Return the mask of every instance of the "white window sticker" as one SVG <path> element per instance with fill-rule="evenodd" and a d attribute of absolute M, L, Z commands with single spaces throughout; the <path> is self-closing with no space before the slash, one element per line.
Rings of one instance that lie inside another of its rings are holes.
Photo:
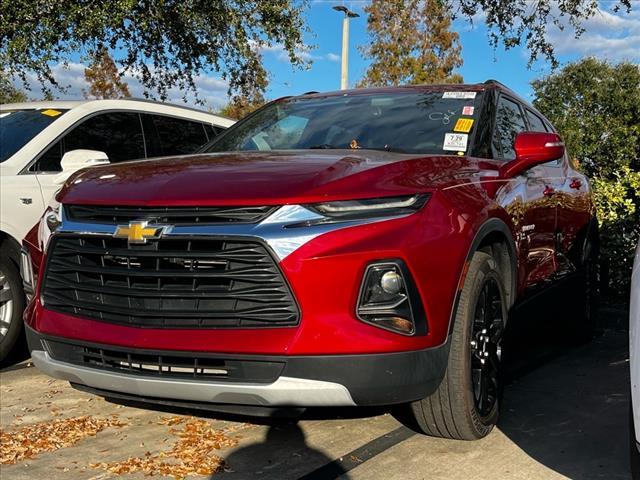
<path fill-rule="evenodd" d="M 463 108 L 462 115 L 467 115 L 472 116 L 474 113 L 474 106 L 464 106 Z"/>
<path fill-rule="evenodd" d="M 445 137 L 443 146 L 443 150 L 450 151 L 460 151 L 464 152 L 467 148 L 468 134 L 462 133 L 445 133 Z"/>
<path fill-rule="evenodd" d="M 476 96 L 476 92 L 453 91 L 448 91 L 450 92 L 444 92 L 442 98 L 447 99 L 474 99 Z"/>

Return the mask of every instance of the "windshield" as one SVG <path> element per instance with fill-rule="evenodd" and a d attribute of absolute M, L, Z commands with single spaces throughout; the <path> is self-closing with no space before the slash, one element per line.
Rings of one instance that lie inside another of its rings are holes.
<path fill-rule="evenodd" d="M 43 109 L 39 110 L 24 110 L 9 112 L 2 112 L 0 115 L 0 163 L 8 159 L 16 152 L 24 146 L 34 137 L 57 119 L 61 117 L 66 110 L 54 109 Z"/>
<path fill-rule="evenodd" d="M 448 154 L 467 151 L 468 137 L 472 131 L 481 100 L 482 92 L 411 92 L 403 92 L 347 95 L 339 96 L 295 98 L 271 104 L 230 128 L 205 148 L 205 152 L 290 150 L 301 149 L 372 149 L 414 154 Z"/>

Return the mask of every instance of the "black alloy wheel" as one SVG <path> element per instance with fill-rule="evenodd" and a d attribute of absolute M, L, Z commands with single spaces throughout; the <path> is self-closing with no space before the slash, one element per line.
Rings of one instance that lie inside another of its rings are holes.
<path fill-rule="evenodd" d="M 476 304 L 470 344 L 471 352 L 471 371 L 474 399 L 477 410 L 481 417 L 487 417 L 492 411 L 498 399 L 499 389 L 500 362 L 502 353 L 501 344 L 504 331 L 505 320 L 503 314 L 501 291 L 495 278 L 489 276 L 484 283 Z"/>

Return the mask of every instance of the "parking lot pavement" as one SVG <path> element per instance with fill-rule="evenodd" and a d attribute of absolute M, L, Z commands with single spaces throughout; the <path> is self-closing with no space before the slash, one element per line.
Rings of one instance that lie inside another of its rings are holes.
<path fill-rule="evenodd" d="M 280 420 L 266 424 L 255 419 L 211 415 L 199 417 L 176 411 L 158 411 L 113 403 L 72 389 L 67 383 L 47 378 L 25 362 L 0 373 L 0 423 L 3 431 L 0 445 L 4 462 L 9 445 L 29 456 L 35 447 L 43 452 L 0 467 L 2 479 L 65 478 L 81 479 L 114 478 L 127 471 L 135 472 L 124 478 L 145 478 L 145 472 L 157 476 L 201 472 L 193 478 L 332 479 L 537 479 L 541 478 L 606 479 L 628 479 L 628 373 L 626 332 L 608 331 L 590 344 L 569 349 L 565 346 L 523 349 L 511 361 L 511 370 L 503 401 L 503 413 L 498 426 L 487 438 L 477 442 L 462 442 L 422 437 L 405 428 L 389 412 L 365 410 L 310 410 L 297 422 Z"/>

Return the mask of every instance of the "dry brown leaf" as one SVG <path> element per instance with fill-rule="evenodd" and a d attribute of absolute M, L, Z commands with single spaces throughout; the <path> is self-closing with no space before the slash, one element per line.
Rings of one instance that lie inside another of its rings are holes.
<path fill-rule="evenodd" d="M 33 458 L 40 453 L 53 451 L 73 445 L 84 438 L 95 435 L 104 429 L 110 427 L 121 427 L 127 424 L 111 419 L 103 419 L 87 416 L 79 417 L 61 420 L 55 420 L 21 427 L 12 431 L 6 431 L 0 430 L 0 464 L 12 464 L 25 459 Z"/>
<path fill-rule="evenodd" d="M 143 457 L 131 457 L 123 461 L 105 462 L 89 465 L 94 468 L 100 468 L 118 475 L 136 472 L 141 472 L 149 476 L 158 476 L 163 475 L 181 479 L 191 475 L 210 475 L 224 470 L 224 460 L 212 452 L 216 450 L 236 445 L 238 441 L 227 436 L 228 431 L 215 431 L 207 421 L 198 419 L 187 419 L 180 417 L 166 417 L 159 420 L 160 424 L 171 426 L 180 423 L 186 422 L 181 430 L 170 428 L 171 432 L 178 436 L 179 440 L 175 443 L 170 451 L 153 454 L 147 451 Z"/>

